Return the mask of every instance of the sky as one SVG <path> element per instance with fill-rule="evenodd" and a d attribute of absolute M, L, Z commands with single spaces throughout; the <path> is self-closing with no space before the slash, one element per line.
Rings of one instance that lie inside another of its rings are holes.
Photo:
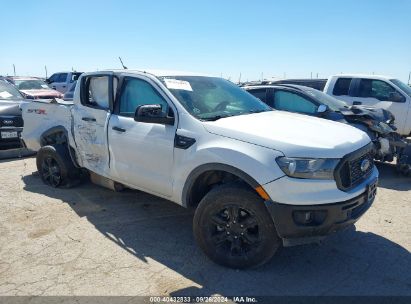
<path fill-rule="evenodd" d="M 122 57 L 124 64 L 130 69 L 168 69 L 201 72 L 235 80 L 249 81 L 274 77 L 299 78 L 325 78 L 332 74 L 347 73 L 372 73 L 392 76 L 407 82 L 411 68 L 411 0 L 247 0 L 206 0 L 176 0 L 172 1 L 152 0 L 109 0 L 67 1 L 31 0 L 10 1 L 0 0 L 2 30 L 0 48 L 0 75 L 12 75 L 14 63 L 17 75 L 45 76 L 45 65 L 49 76 L 55 72 L 71 70 L 92 71 L 121 67 L 118 57 Z"/>

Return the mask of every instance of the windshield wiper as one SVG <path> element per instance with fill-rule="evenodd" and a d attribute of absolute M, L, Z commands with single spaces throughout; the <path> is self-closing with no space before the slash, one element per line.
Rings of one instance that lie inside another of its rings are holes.
<path fill-rule="evenodd" d="M 252 114 L 256 113 L 260 113 L 264 112 L 273 111 L 269 109 L 259 109 L 257 110 L 251 110 L 247 112 L 250 113 L 254 113 Z"/>
<path fill-rule="evenodd" d="M 235 116 L 233 115 L 218 115 L 214 116 L 201 118 L 199 119 L 206 121 L 214 121 L 218 120 L 222 118 L 225 118 Z"/>

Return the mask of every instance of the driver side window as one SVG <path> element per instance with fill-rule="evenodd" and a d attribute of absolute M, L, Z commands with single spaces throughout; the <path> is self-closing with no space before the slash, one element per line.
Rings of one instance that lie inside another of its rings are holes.
<path fill-rule="evenodd" d="M 164 98 L 160 95 L 156 89 L 147 82 L 143 80 L 134 78 L 126 79 L 121 93 L 120 100 L 119 115 L 124 116 L 130 117 L 134 117 L 137 107 L 143 105 L 152 105 L 157 104 L 161 105 L 163 114 L 167 114 L 168 109 L 168 105 Z"/>
<path fill-rule="evenodd" d="M 369 98 L 374 98 L 383 101 L 393 101 L 393 94 L 399 93 L 392 86 L 385 82 L 380 80 L 370 79 L 361 79 L 360 81 L 358 97 Z"/>
<path fill-rule="evenodd" d="M 317 111 L 317 106 L 309 100 L 297 94 L 285 91 L 275 91 L 274 96 L 274 108 L 278 110 L 301 113 L 306 114 L 315 114 Z"/>

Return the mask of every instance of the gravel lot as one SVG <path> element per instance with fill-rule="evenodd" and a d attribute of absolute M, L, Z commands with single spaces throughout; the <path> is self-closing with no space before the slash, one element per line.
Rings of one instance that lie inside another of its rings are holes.
<path fill-rule="evenodd" d="M 411 178 L 398 177 L 389 165 L 380 165 L 381 180 L 377 200 L 365 216 L 353 228 L 333 235 L 321 245 L 311 245 L 282 249 L 270 263 L 257 270 L 239 271 L 222 268 L 209 261 L 196 246 L 192 234 L 192 213 L 172 203 L 138 191 L 113 192 L 88 183 L 79 186 L 73 189 L 53 189 L 44 185 L 36 173 L 34 157 L 17 160 L 0 160 L 0 295 L 197 295 L 206 296 L 214 294 L 235 295 L 411 295 Z"/>

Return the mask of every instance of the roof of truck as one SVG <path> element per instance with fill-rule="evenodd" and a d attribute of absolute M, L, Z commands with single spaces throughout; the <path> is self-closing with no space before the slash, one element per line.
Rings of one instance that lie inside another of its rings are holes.
<path fill-rule="evenodd" d="M 132 73 L 139 74 L 143 73 L 147 73 L 153 75 L 157 77 L 176 76 L 208 76 L 212 77 L 212 75 L 208 75 L 203 73 L 193 72 L 182 71 L 170 70 L 166 70 L 146 69 L 133 70 L 125 69 L 115 69 L 113 70 L 108 70 L 111 71 L 115 72 Z"/>
<path fill-rule="evenodd" d="M 393 79 L 396 77 L 392 77 L 384 75 L 365 74 L 364 74 L 336 74 L 338 75 L 333 75 L 330 77 L 345 77 L 362 78 L 376 79 L 387 80 Z"/>

